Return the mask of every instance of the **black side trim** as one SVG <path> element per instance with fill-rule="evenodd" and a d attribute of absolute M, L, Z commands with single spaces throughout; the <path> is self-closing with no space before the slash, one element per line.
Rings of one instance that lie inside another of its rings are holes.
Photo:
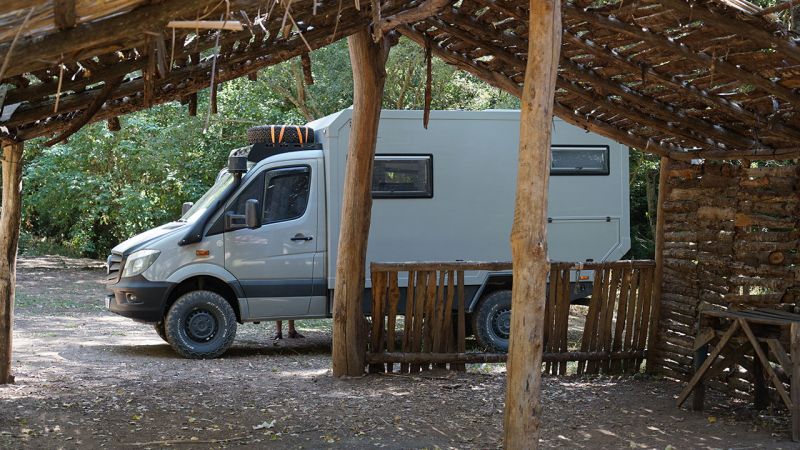
<path fill-rule="evenodd" d="M 246 297 L 292 297 L 323 296 L 327 295 L 328 288 L 326 280 L 322 279 L 315 280 L 307 279 L 280 279 L 276 280 L 241 280 L 240 283 Z"/>

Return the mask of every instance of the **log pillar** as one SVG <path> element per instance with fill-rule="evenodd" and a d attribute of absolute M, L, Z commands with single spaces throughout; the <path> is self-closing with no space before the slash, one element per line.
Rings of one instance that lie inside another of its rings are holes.
<path fill-rule="evenodd" d="M 541 408 L 540 401 L 545 301 L 548 268 L 546 236 L 548 191 L 551 155 L 551 137 L 554 97 L 561 42 L 561 17 L 560 0 L 530 0 L 528 57 L 521 102 L 520 129 L 520 143 L 514 221 L 510 238 L 513 266 L 512 319 L 507 371 L 507 387 L 504 417 L 504 446 L 509 449 L 538 449 Z"/>
<path fill-rule="evenodd" d="M 652 307 L 651 322 L 647 345 L 647 354 L 645 372 L 652 374 L 656 372 L 657 348 L 657 342 L 659 334 L 659 326 L 662 288 L 663 280 L 663 263 L 665 214 L 663 210 L 664 203 L 669 194 L 668 183 L 668 175 L 670 159 L 662 156 L 659 167 L 659 179 L 656 215 L 655 244 L 655 253 L 654 257 L 656 264 L 654 275 L 651 303 Z"/>
<path fill-rule="evenodd" d="M 11 373 L 13 309 L 15 290 L 16 275 L 15 271 L 21 211 L 21 188 L 23 143 L 2 143 L 2 199 L 0 205 L 0 384 L 12 383 L 14 379 Z"/>
<path fill-rule="evenodd" d="M 366 29 L 347 38 L 354 80 L 354 95 L 353 114 L 344 183 L 333 307 L 333 330 L 332 369 L 334 377 L 363 375 L 365 367 L 365 323 L 362 310 L 362 301 L 366 266 L 365 262 L 371 215 L 371 188 L 373 164 L 385 79 L 385 65 L 390 46 L 388 35 L 378 43 L 374 43 L 371 34 Z"/>

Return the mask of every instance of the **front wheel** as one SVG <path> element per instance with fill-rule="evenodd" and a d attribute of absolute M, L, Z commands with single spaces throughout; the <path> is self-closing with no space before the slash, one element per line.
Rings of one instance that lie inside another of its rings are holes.
<path fill-rule="evenodd" d="M 215 292 L 199 290 L 187 293 L 177 299 L 168 312 L 165 323 L 165 328 L 168 341 L 175 351 L 185 358 L 198 359 L 215 358 L 220 356 L 232 345 L 236 332 L 237 325 L 235 312 L 225 298 Z"/>
<path fill-rule="evenodd" d="M 156 332 L 160 338 L 166 342 L 169 342 L 167 336 L 165 328 L 165 325 L 164 320 L 153 325 Z"/>
<path fill-rule="evenodd" d="M 497 352 L 507 352 L 509 345 L 511 318 L 511 310 L 512 294 L 510 290 L 502 290 L 493 292 L 482 299 L 473 315 L 473 320 L 472 324 L 475 337 L 482 346 Z"/>

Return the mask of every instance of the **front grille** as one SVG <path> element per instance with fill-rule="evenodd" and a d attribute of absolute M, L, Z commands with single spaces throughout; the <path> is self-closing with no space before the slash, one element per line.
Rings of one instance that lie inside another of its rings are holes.
<path fill-rule="evenodd" d="M 108 256 L 106 263 L 107 275 L 106 282 L 109 284 L 113 284 L 119 281 L 120 275 L 121 275 L 122 263 L 123 258 L 121 254 L 113 253 Z"/>

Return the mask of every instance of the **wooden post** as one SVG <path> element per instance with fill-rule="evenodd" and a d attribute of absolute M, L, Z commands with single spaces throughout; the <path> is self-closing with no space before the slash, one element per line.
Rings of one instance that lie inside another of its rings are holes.
<path fill-rule="evenodd" d="M 695 411 L 702 411 L 704 407 L 705 391 L 705 385 L 702 378 L 700 378 L 695 387 L 693 393 L 693 398 L 692 409 Z M 708 357 L 709 351 L 709 346 L 707 343 L 700 346 L 696 349 L 693 362 L 694 373 L 697 373 L 701 368 Z M 702 314 L 697 323 L 697 331 L 698 337 L 704 328 L 704 322 Z"/>
<path fill-rule="evenodd" d="M 366 250 L 370 224 L 372 171 L 385 78 L 385 65 L 390 46 L 387 38 L 376 44 L 367 29 L 348 37 L 348 44 L 354 79 L 354 96 L 353 115 L 344 184 L 333 311 L 333 330 L 332 369 L 334 377 L 363 375 L 365 367 L 365 344 L 364 321 L 361 304 L 364 286 Z"/>
<path fill-rule="evenodd" d="M 504 420 L 504 446 L 509 449 L 538 448 L 541 409 L 540 398 L 546 288 L 548 267 L 546 237 L 546 218 L 551 153 L 550 149 L 554 98 L 561 40 L 561 13 L 560 0 L 530 0 L 528 57 L 521 103 L 519 161 L 514 219 L 510 240 L 513 260 L 512 321 L 507 371 L 508 375 Z"/>
<path fill-rule="evenodd" d="M 796 442 L 800 442 L 800 324 L 793 322 L 790 326 L 790 354 L 792 362 L 792 372 L 790 381 L 791 399 L 792 406 L 791 410 L 792 418 L 792 439 Z"/>
<path fill-rule="evenodd" d="M 2 203 L 0 203 L 0 384 L 12 383 L 14 379 L 11 373 L 13 310 L 16 276 L 15 270 L 21 211 L 21 188 L 23 143 L 3 143 L 2 164 Z"/>
<path fill-rule="evenodd" d="M 647 345 L 647 355 L 645 369 L 646 372 L 651 374 L 656 371 L 656 366 L 657 352 L 656 345 L 659 334 L 659 327 L 662 285 L 663 281 L 664 239 L 665 216 L 663 206 L 665 201 L 669 194 L 668 185 L 668 175 L 670 158 L 666 157 L 662 157 L 660 161 L 659 170 L 658 203 L 657 202 L 655 241 L 655 254 L 654 256 L 656 264 L 653 279 L 653 284 L 651 302 L 652 313 L 651 314 L 651 323 Z"/>

